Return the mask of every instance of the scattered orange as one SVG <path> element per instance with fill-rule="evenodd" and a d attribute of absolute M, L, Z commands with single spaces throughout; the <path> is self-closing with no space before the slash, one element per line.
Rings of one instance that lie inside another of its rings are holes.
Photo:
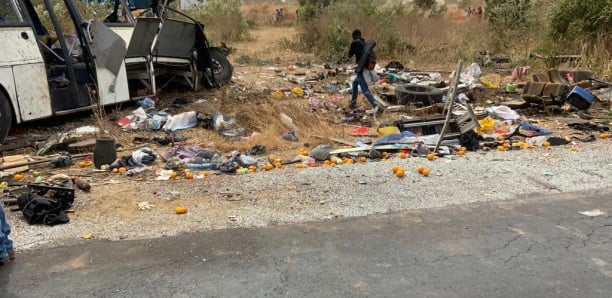
<path fill-rule="evenodd" d="M 177 177 L 177 173 L 175 171 L 171 171 L 169 174 L 169 177 L 173 179 Z"/>
<path fill-rule="evenodd" d="M 507 148 L 504 146 L 497 146 L 497 150 L 500 151 L 506 151 Z"/>
<path fill-rule="evenodd" d="M 499 142 L 503 142 L 505 140 L 504 136 L 501 135 L 497 137 L 497 139 Z"/>
<path fill-rule="evenodd" d="M 542 146 L 547 147 L 551 146 L 550 142 L 547 141 L 543 143 Z"/>
<path fill-rule="evenodd" d="M 304 168 L 307 166 L 303 163 L 297 163 L 296 166 L 296 168 Z"/>
<path fill-rule="evenodd" d="M 194 177 L 193 173 L 191 172 L 186 172 L 185 174 L 185 178 L 188 179 L 193 179 Z"/>
<path fill-rule="evenodd" d="M 398 170 L 397 168 L 396 174 L 395 172 L 396 177 L 400 178 L 404 177 L 405 173 L 405 170 L 403 168 L 399 168 Z"/>
<path fill-rule="evenodd" d="M 124 173 L 128 170 L 124 167 L 120 167 L 119 169 L 118 167 L 118 173 Z"/>
<path fill-rule="evenodd" d="M 428 169 L 423 169 L 422 174 L 423 176 L 428 177 L 430 173 L 430 170 Z"/>
<path fill-rule="evenodd" d="M 324 160 L 323 164 L 325 165 L 329 165 L 331 163 L 330 160 Z"/>
<path fill-rule="evenodd" d="M 400 152 L 399 155 L 400 158 L 403 159 L 407 158 L 407 153 L 403 152 Z"/>
<path fill-rule="evenodd" d="M 83 168 L 84 168 L 88 166 L 86 161 L 81 161 L 78 163 L 78 167 Z"/>
<path fill-rule="evenodd" d="M 599 138 L 604 139 L 606 139 L 610 137 L 609 133 L 608 132 L 604 132 L 599 134 Z"/>
<path fill-rule="evenodd" d="M 248 172 L 250 173 L 254 173 L 257 171 L 254 169 L 248 169 Z"/>
<path fill-rule="evenodd" d="M 420 164 L 417 168 L 418 173 L 422 174 L 425 169 L 426 168 L 421 165 Z"/>
<path fill-rule="evenodd" d="M 183 214 L 187 213 L 187 208 L 183 207 L 175 207 L 175 213 L 178 214 Z"/>
<path fill-rule="evenodd" d="M 276 162 L 274 166 L 275 168 L 280 169 L 282 166 L 283 165 L 279 162 Z"/>
<path fill-rule="evenodd" d="M 18 181 L 23 180 L 25 177 L 25 175 L 21 174 L 16 174 L 13 176 L 13 180 Z"/>
<path fill-rule="evenodd" d="M 273 169 L 275 167 L 271 164 L 267 164 L 264 166 L 264 170 L 267 171 L 269 171 Z"/>
<path fill-rule="evenodd" d="M 111 172 L 114 173 L 118 173 L 118 168 L 113 168 Z"/>
<path fill-rule="evenodd" d="M 359 161 L 363 163 L 364 163 L 368 160 L 367 159 L 365 156 L 361 156 L 360 158 L 359 156 Z"/>
<path fill-rule="evenodd" d="M 392 168 L 391 167 L 393 173 L 397 173 L 398 169 L 399 169 L 401 168 L 397 165 L 393 165 Z"/>
<path fill-rule="evenodd" d="M 433 161 L 435 159 L 436 155 L 433 153 L 429 153 L 428 155 L 427 153 L 427 158 L 429 161 Z"/>
<path fill-rule="evenodd" d="M 580 150 L 577 146 L 573 146 L 569 149 L 572 151 L 576 152 Z"/>

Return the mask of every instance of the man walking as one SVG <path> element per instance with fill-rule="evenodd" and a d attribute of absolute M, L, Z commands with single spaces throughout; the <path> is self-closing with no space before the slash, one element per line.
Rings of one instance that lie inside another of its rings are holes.
<path fill-rule="evenodd" d="M 362 38 L 360 29 L 355 29 L 352 33 L 352 38 L 353 40 L 350 45 L 348 56 L 350 58 L 354 56 L 357 64 L 356 73 L 356 77 L 352 84 L 352 96 L 349 105 L 350 110 L 356 108 L 359 87 L 367 99 L 372 106 L 375 114 L 383 111 L 379 109 L 376 101 L 370 92 L 366 81 L 363 74 L 365 68 L 369 61 L 367 58 L 372 50 L 372 46 L 366 49 L 366 41 Z"/>

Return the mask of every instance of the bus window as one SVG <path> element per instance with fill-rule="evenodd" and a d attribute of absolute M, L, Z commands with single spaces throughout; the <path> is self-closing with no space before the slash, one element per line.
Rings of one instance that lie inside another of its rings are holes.
<path fill-rule="evenodd" d="M 0 26 L 12 24 L 20 23 L 23 21 L 22 20 L 13 3 L 11 0 L 0 0 Z"/>

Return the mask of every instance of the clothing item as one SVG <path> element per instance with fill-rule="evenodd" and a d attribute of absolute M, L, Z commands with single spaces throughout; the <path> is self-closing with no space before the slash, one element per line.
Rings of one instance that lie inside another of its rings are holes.
<path fill-rule="evenodd" d="M 355 63 L 358 64 L 363 54 L 365 47 L 365 41 L 363 38 L 359 38 L 353 40 L 350 45 L 348 56 L 349 58 L 353 56 L 355 56 Z"/>
<path fill-rule="evenodd" d="M 6 217 L 3 207 L 1 202 L 0 204 L 0 259 L 4 259 L 9 257 L 9 253 L 14 251 L 13 245 L 13 241 L 8 238 L 11 232 L 11 229 Z"/>
<path fill-rule="evenodd" d="M 349 105 L 350 108 L 353 109 L 356 107 L 358 93 L 360 88 L 370 104 L 371 104 L 374 109 L 377 105 L 376 101 L 373 96 L 370 92 L 364 76 L 362 72 L 358 72 L 356 77 L 352 84 L 352 96 Z"/>

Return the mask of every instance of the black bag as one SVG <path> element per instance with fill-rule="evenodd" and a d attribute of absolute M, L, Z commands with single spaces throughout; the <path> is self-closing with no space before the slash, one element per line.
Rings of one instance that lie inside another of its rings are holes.
<path fill-rule="evenodd" d="M 69 219 L 63 210 L 62 204 L 59 200 L 46 198 L 32 193 L 28 193 L 20 196 L 17 200 L 17 203 L 24 216 L 24 217 L 29 224 L 43 224 L 51 226 L 58 224 L 68 223 Z"/>

